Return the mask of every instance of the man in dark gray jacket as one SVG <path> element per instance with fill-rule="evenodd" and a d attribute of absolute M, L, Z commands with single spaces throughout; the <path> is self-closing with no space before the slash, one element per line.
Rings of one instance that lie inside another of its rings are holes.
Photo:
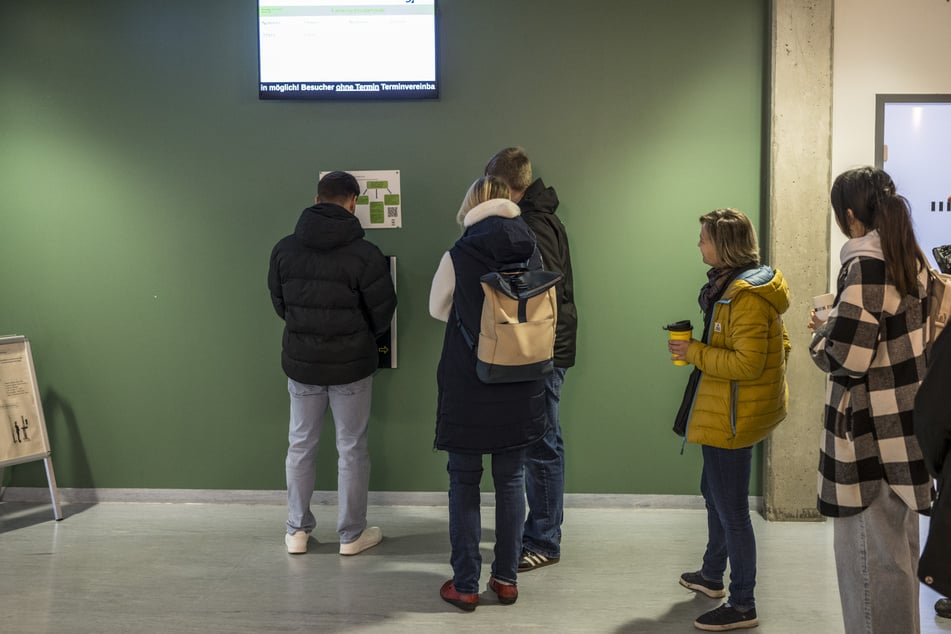
<path fill-rule="evenodd" d="M 365 233 L 354 213 L 360 186 L 354 177 L 346 172 L 330 172 L 320 180 L 315 205 L 303 210 L 294 232 L 278 242 L 271 253 L 268 284 L 275 311 L 285 322 L 281 365 L 287 375 L 291 407 L 288 451 L 286 461 L 288 516 L 285 543 L 290 554 L 306 553 L 309 534 L 317 524 L 309 505 L 314 488 L 317 448 L 324 418 L 328 405 L 333 412 L 338 456 L 338 531 L 341 555 L 355 555 L 381 542 L 383 532 L 377 527 L 367 527 L 367 497 L 370 467 L 367 436 L 371 399 L 372 376 L 378 365 L 377 337 L 387 331 L 396 306 L 396 295 L 384 256 L 376 246 L 364 239 Z"/>
<path fill-rule="evenodd" d="M 574 300 L 572 267 L 566 229 L 555 213 L 559 204 L 557 194 L 540 179 L 533 180 L 531 163 L 523 148 L 509 147 L 498 152 L 487 163 L 485 173 L 502 179 L 510 186 L 513 200 L 521 209 L 521 216 L 534 232 L 545 270 L 561 273 L 563 277 L 557 288 L 558 310 L 554 351 L 554 370 L 546 379 L 548 427 L 543 439 L 529 447 L 526 458 L 525 485 L 529 511 L 524 528 L 523 548 L 518 567 L 520 573 L 556 563 L 560 560 L 565 480 L 565 452 L 559 417 L 560 396 L 566 372 L 575 362 L 577 312 Z"/>

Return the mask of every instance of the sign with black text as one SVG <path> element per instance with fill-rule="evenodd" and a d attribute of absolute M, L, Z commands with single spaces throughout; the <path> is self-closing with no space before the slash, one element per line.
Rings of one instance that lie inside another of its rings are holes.
<path fill-rule="evenodd" d="M 45 425 L 40 405 L 28 339 L 22 336 L 0 337 L 0 428 L 0 465 L 20 463 L 47 457 L 50 452 Z"/>

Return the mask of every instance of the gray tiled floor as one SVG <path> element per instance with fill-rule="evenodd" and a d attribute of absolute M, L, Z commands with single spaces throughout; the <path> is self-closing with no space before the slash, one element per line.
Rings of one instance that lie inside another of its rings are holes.
<path fill-rule="evenodd" d="M 446 510 L 435 506 L 371 506 L 370 520 L 384 528 L 384 543 L 354 558 L 339 557 L 333 529 L 334 506 L 316 507 L 320 524 L 308 555 L 287 556 L 282 541 L 284 507 L 262 504 L 151 504 L 129 503 L 66 504 L 64 521 L 53 522 L 49 506 L 0 501 L 0 632 L 500 632 L 512 629 L 561 632 L 669 633 L 694 631 L 691 620 L 717 603 L 678 587 L 678 573 L 697 567 L 705 539 L 705 512 L 694 510 L 568 508 L 566 512 L 562 563 L 521 576 L 518 603 L 502 607 L 484 592 L 482 605 L 472 614 L 463 613 L 439 600 L 438 588 L 449 576 Z M 831 550 L 831 526 L 823 523 L 768 523 L 754 514 L 759 553 L 758 608 L 763 634 L 842 632 Z M 922 590 L 923 632 L 951 632 L 951 622 L 933 617 L 934 593 Z M 483 509 L 485 563 L 491 559 L 492 508 Z"/>

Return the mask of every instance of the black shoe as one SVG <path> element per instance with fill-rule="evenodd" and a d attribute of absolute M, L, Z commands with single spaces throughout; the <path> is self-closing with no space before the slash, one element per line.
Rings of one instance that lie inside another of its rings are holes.
<path fill-rule="evenodd" d="M 711 598 L 723 598 L 726 594 L 722 581 L 711 581 L 701 576 L 701 571 L 689 572 L 682 574 L 679 581 L 680 585 L 691 590 L 699 592 Z"/>
<path fill-rule="evenodd" d="M 555 564 L 560 561 L 560 557 L 549 557 L 523 548 L 521 555 L 518 562 L 518 572 L 523 572 L 533 570 L 538 568 Z"/>
<path fill-rule="evenodd" d="M 740 612 L 729 603 L 725 603 L 719 607 L 698 617 L 694 623 L 695 628 L 706 631 L 724 631 L 748 628 L 754 628 L 758 626 L 758 622 L 755 607 L 745 612 Z"/>
<path fill-rule="evenodd" d="M 937 601 L 934 607 L 936 612 L 937 616 L 951 619 L 951 599 L 947 598 L 942 598 Z"/>

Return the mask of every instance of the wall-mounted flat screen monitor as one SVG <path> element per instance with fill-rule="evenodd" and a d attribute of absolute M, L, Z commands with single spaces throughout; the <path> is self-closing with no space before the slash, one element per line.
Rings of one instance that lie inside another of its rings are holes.
<path fill-rule="evenodd" d="M 259 68 L 259 99 L 438 99 L 436 0 L 258 0 Z"/>

